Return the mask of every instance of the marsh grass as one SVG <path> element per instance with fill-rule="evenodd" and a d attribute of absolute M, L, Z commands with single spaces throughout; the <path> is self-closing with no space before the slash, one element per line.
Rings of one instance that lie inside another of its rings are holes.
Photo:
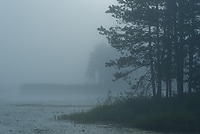
<path fill-rule="evenodd" d="M 106 123 L 117 124 L 123 126 L 130 127 L 134 127 L 142 129 L 149 130 L 168 132 L 195 132 L 200 133 L 200 94 L 193 94 L 191 95 L 185 95 L 181 101 L 178 97 L 166 98 L 160 98 L 162 99 L 155 98 L 141 97 L 125 99 L 120 99 L 116 100 L 111 103 L 98 106 L 86 112 L 75 113 L 68 115 L 63 115 L 58 118 L 61 119 L 65 119 L 85 123 Z"/>

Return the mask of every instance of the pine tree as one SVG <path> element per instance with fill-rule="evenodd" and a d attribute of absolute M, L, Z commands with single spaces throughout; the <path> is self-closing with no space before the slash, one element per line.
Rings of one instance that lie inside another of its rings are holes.
<path fill-rule="evenodd" d="M 155 96 L 161 97 L 163 93 L 163 84 L 165 81 L 166 91 L 165 93 L 167 97 L 171 97 L 173 92 L 172 87 L 172 81 L 176 80 L 177 86 L 177 92 L 180 97 L 183 95 L 184 87 L 184 83 L 187 83 L 189 87 L 188 92 L 190 92 L 200 86 L 200 82 L 197 81 L 199 75 L 195 75 L 194 71 L 200 72 L 199 65 L 200 67 L 200 60 L 199 56 L 200 50 L 198 42 L 199 42 L 200 27 L 199 11 L 200 3 L 196 0 L 118 0 L 119 5 L 111 5 L 106 13 L 111 13 L 113 17 L 117 20 L 117 25 L 108 29 L 102 27 L 98 28 L 100 34 L 105 35 L 112 46 L 124 55 L 117 60 L 113 60 L 106 65 L 113 66 L 121 71 L 115 74 L 115 78 L 124 78 L 132 86 L 131 73 L 141 68 L 146 70 L 138 80 L 137 84 L 131 87 L 139 87 L 138 85 L 145 84 L 152 87 L 152 95 Z"/>

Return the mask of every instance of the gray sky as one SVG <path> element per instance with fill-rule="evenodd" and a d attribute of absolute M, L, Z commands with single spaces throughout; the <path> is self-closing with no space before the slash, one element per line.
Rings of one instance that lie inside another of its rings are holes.
<path fill-rule="evenodd" d="M 106 27 L 112 26 L 115 22 L 110 14 L 105 14 L 105 12 L 108 8 L 108 6 L 113 4 L 116 0 L 1 0 L 0 3 L 0 86 L 14 87 L 18 86 L 22 83 L 56 83 L 61 84 L 82 83 L 86 81 L 85 72 L 89 55 L 95 45 L 102 42 L 106 42 L 105 37 L 98 34 L 97 27 L 102 25 Z"/>

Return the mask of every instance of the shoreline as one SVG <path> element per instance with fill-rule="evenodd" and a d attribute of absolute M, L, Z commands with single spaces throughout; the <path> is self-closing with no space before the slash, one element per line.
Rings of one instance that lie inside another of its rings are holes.
<path fill-rule="evenodd" d="M 67 115 L 60 116 L 60 120 L 69 120 L 77 122 L 88 123 L 109 123 L 115 125 L 120 125 L 124 127 L 136 128 L 144 130 L 159 132 L 164 132 L 170 133 L 168 132 L 179 133 L 200 133 L 200 117 L 199 113 L 200 99 L 197 94 L 197 96 L 190 96 L 189 98 L 187 95 L 184 101 L 178 101 L 176 97 L 170 99 L 164 98 L 160 99 L 140 98 L 129 99 L 129 100 L 118 102 L 114 102 L 113 104 L 105 105 L 100 105 L 86 112 L 79 112 Z"/>

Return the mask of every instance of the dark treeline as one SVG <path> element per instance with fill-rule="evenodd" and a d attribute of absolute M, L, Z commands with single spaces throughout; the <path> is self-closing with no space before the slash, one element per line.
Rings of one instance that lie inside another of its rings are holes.
<path fill-rule="evenodd" d="M 65 90 L 80 89 L 84 90 L 85 89 L 102 89 L 104 88 L 103 85 L 87 84 L 74 84 L 62 85 L 58 84 L 42 83 L 36 83 L 34 84 L 24 84 L 20 85 L 19 89 L 28 90 L 48 90 L 53 89 L 57 90 L 61 89 Z"/>
<path fill-rule="evenodd" d="M 112 47 L 116 48 L 123 55 L 119 58 L 111 61 L 106 66 L 113 66 L 119 70 L 119 72 L 114 74 L 116 79 L 123 78 L 131 85 L 133 89 L 145 88 L 149 90 L 153 96 L 161 97 L 162 96 L 171 97 L 173 92 L 177 93 L 180 98 L 184 92 L 190 93 L 193 92 L 200 91 L 200 4 L 199 0 L 117 0 L 119 4 L 110 6 L 106 13 L 111 13 L 113 17 L 117 20 L 117 24 L 109 29 L 102 27 L 98 28 L 100 34 L 105 35 Z M 132 84 L 131 76 L 132 72 L 139 69 L 145 70 L 143 75 L 138 79 L 136 84 Z M 187 88 L 184 88 L 186 84 Z"/>
<path fill-rule="evenodd" d="M 47 91 L 53 90 L 60 91 L 58 90 L 68 91 L 75 90 L 73 91 L 80 90 L 87 91 L 88 89 L 88 91 L 92 90 L 95 91 L 100 90 L 100 91 L 104 90 L 107 91 L 109 89 L 113 89 L 117 90 L 121 89 L 121 86 L 118 86 L 118 87 L 113 84 L 112 85 L 106 84 L 105 86 L 104 82 L 102 85 L 102 83 L 96 84 L 67 84 L 64 85 L 60 84 L 42 83 L 30 83 L 28 84 L 21 84 L 19 87 L 20 90 L 26 91 L 31 90 L 36 91 L 40 90 L 38 91 L 44 91 L 42 90 Z"/>

